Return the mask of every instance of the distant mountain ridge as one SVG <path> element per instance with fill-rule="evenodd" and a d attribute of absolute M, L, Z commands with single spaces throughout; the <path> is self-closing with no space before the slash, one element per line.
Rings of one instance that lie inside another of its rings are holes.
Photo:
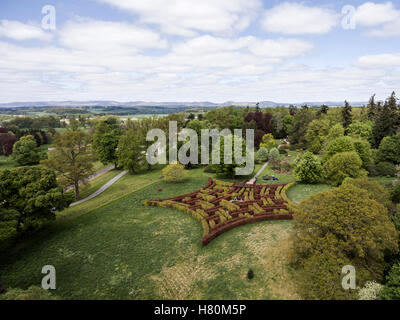
<path fill-rule="evenodd" d="M 107 101 L 97 101 L 50 101 L 22 102 L 0 103 L 1 108 L 35 107 L 97 107 L 103 106 L 126 107 L 146 107 L 146 106 L 171 108 L 178 107 L 209 107 L 232 106 L 247 107 L 245 106 L 255 107 L 258 102 L 245 102 L 229 101 L 222 103 L 215 103 L 207 101 L 191 102 L 157 102 L 135 101 L 129 102 Z M 306 104 L 310 106 L 320 106 L 324 104 L 328 106 L 342 106 L 345 102 L 334 102 L 330 101 L 320 102 L 285 103 L 279 103 L 271 101 L 260 101 L 258 105 L 262 108 L 293 105 L 297 106 L 301 106 Z M 355 102 L 349 102 L 353 106 L 359 106 L 366 105 L 368 102 Z"/>

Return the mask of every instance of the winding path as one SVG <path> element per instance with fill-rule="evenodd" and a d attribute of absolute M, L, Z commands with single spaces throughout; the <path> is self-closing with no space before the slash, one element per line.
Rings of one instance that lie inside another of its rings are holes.
<path fill-rule="evenodd" d="M 89 196 L 85 198 L 70 204 L 70 207 L 72 207 L 80 204 L 92 199 L 93 198 L 97 196 L 106 190 L 112 185 L 125 175 L 127 174 L 127 171 L 123 171 L 115 177 L 110 180 L 100 188 L 99 189 Z"/>
<path fill-rule="evenodd" d="M 98 171 L 93 174 L 86 179 L 85 180 L 85 181 L 89 181 L 97 177 L 114 169 L 115 167 L 115 165 L 111 165 Z M 64 189 L 64 191 L 68 191 L 74 188 L 74 185 L 70 185 Z M 82 181 L 80 181 L 79 184 L 82 184 Z"/>
<path fill-rule="evenodd" d="M 254 184 L 256 179 L 257 178 L 259 177 L 267 166 L 268 164 L 268 162 L 266 162 L 262 167 L 251 180 L 248 181 L 247 184 Z"/>

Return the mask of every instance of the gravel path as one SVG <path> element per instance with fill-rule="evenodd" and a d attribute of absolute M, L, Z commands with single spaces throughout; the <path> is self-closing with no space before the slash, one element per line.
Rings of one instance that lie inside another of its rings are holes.
<path fill-rule="evenodd" d="M 268 164 L 268 162 L 266 162 L 262 167 L 251 180 L 248 181 L 247 184 L 254 184 L 256 179 L 257 178 L 259 177 L 267 166 Z"/>
<path fill-rule="evenodd" d="M 103 169 L 96 172 L 92 175 L 87 178 L 86 181 L 89 181 L 97 177 L 114 169 L 115 167 L 115 165 L 111 165 Z M 74 186 L 72 185 L 65 188 L 64 191 L 68 191 L 74 188 Z M 80 184 L 83 182 L 81 181 L 78 183 Z"/>
<path fill-rule="evenodd" d="M 70 204 L 70 208 L 71 207 L 78 205 L 87 201 L 97 196 L 106 190 L 112 185 L 125 175 L 127 174 L 127 171 L 123 171 L 118 175 L 110 180 L 95 192 L 89 196 L 83 199 Z"/>

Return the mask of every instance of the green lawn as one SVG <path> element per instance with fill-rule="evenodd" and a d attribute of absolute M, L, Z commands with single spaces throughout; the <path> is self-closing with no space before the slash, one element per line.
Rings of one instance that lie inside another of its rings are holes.
<path fill-rule="evenodd" d="M 1 155 L 0 158 L 0 170 L 11 169 L 16 167 L 17 165 L 17 163 L 13 160 L 11 156 L 5 157 L 7 156 Z"/>
<path fill-rule="evenodd" d="M 202 228 L 198 222 L 184 213 L 169 209 L 142 206 L 141 200 L 169 197 L 193 191 L 206 184 L 209 174 L 205 174 L 202 168 L 190 171 L 190 180 L 181 184 L 167 184 L 160 180 L 160 167 L 150 173 L 124 177 L 100 196 L 82 205 L 63 211 L 55 223 L 18 246 L 0 260 L 1 282 L 8 287 L 26 288 L 32 285 L 40 285 L 42 276 L 40 272 L 43 265 L 53 264 L 57 271 L 57 289 L 54 293 L 66 299 L 298 299 L 294 286 L 286 253 L 289 248 L 288 238 L 291 227 L 291 221 L 263 222 L 234 229 L 222 235 L 205 247 L 201 245 Z M 255 277 L 252 281 L 246 278 L 249 268 L 253 269 Z"/>

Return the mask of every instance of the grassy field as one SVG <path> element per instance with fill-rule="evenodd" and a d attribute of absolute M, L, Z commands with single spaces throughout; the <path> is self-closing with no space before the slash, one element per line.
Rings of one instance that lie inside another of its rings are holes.
<path fill-rule="evenodd" d="M 147 174 L 126 176 L 100 196 L 80 206 L 68 209 L 61 213 L 59 219 L 49 227 L 18 246 L 7 256 L 0 259 L 1 282 L 8 287 L 26 288 L 31 285 L 40 285 L 42 276 L 40 272 L 42 265 L 51 264 L 57 268 L 57 289 L 54 293 L 66 299 L 297 299 L 286 254 L 289 248 L 288 238 L 291 227 L 290 221 L 266 222 L 240 227 L 223 234 L 204 248 L 201 244 L 202 229 L 198 222 L 184 213 L 169 209 L 141 206 L 141 200 L 154 199 L 190 192 L 206 184 L 209 175 L 198 169 L 190 170 L 190 180 L 183 184 L 167 184 L 159 180 L 161 172 L 159 168 Z M 255 278 L 249 281 L 246 276 L 250 268 L 254 270 Z"/>

